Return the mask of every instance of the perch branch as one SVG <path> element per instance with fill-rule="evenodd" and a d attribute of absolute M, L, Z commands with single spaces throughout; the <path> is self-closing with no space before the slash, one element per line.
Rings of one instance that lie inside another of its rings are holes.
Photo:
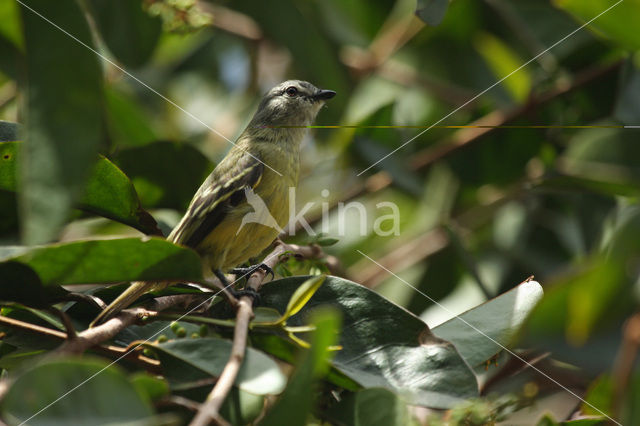
<path fill-rule="evenodd" d="M 227 424 L 220 416 L 219 411 L 224 401 L 231 389 L 244 360 L 248 334 L 249 324 L 253 316 L 252 297 L 244 296 L 239 299 L 236 314 L 236 321 L 232 346 L 230 357 L 214 387 L 190 424 L 192 426 L 204 426 L 213 421 L 219 424 Z M 307 258 L 321 258 L 324 254 L 320 247 L 316 245 L 302 246 L 291 244 L 286 244 L 277 239 L 275 249 L 263 260 L 266 265 L 273 268 L 280 262 L 286 260 L 290 253 Z M 258 291 L 262 284 L 266 274 L 264 270 L 259 269 L 249 277 L 246 287 Z"/>

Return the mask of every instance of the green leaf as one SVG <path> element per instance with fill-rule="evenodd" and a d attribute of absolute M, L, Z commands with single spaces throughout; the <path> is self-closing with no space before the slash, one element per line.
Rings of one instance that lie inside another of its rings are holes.
<path fill-rule="evenodd" d="M 287 305 L 285 312 L 278 321 L 280 323 L 284 323 L 289 318 L 299 312 L 315 293 L 325 280 L 327 276 L 321 275 L 319 276 L 315 276 L 309 279 L 300 285 L 292 295 Z"/>
<path fill-rule="evenodd" d="M 600 14 L 602 14 L 587 26 L 587 28 L 600 35 L 613 41 L 630 50 L 636 50 L 640 48 L 640 33 L 635 30 L 637 24 L 640 20 L 640 0 L 626 0 L 619 2 L 616 0 L 594 0 L 590 1 L 576 0 L 554 0 L 554 4 L 558 7 L 568 12 L 581 22 L 586 22 L 591 20 Z M 616 3 L 616 5 L 606 12 L 605 11 Z"/>
<path fill-rule="evenodd" d="M 488 64 L 490 68 L 498 79 L 504 79 L 501 83 L 508 91 L 513 99 L 518 102 L 524 102 L 530 93 L 532 82 L 531 76 L 526 68 L 519 69 L 524 62 L 510 47 L 499 39 L 487 33 L 480 33 L 474 40 L 476 48 Z M 514 73 L 517 68 L 519 70 Z"/>
<path fill-rule="evenodd" d="M 433 329 L 434 334 L 453 343 L 467 363 L 473 367 L 480 365 L 502 350 L 502 346 L 509 347 L 513 342 L 523 324 L 533 309 L 542 298 L 543 294 L 541 285 L 534 281 L 528 281 L 483 304 L 449 320 Z"/>
<path fill-rule="evenodd" d="M 199 339 L 182 339 L 169 341 L 165 343 L 147 345 L 155 350 L 162 364 L 165 375 L 172 387 L 187 387 L 191 383 L 207 377 L 220 375 L 229 358 L 232 343 L 227 340 L 216 338 L 201 338 Z M 235 383 L 240 389 L 257 395 L 276 394 L 282 392 L 286 383 L 286 379 L 275 362 L 263 353 L 252 348 L 247 348 L 244 361 L 236 379 Z"/>
<path fill-rule="evenodd" d="M 142 281 L 173 280 L 198 281 L 202 279 L 202 269 L 200 257 L 193 251 L 159 238 L 124 238 L 120 239 L 81 241 L 36 247 L 24 254 L 14 257 L 11 261 L 23 263 L 33 269 L 38 275 L 44 286 L 95 283 L 111 283 L 123 281 Z"/>
<path fill-rule="evenodd" d="M 348 394 L 342 398 L 340 402 L 330 409 L 327 415 L 331 421 L 340 424 L 346 424 L 356 426 L 403 426 L 410 424 L 409 419 L 409 413 L 406 405 L 402 399 L 388 390 L 383 388 L 371 388 Z"/>
<path fill-rule="evenodd" d="M 86 185 L 85 195 L 80 199 L 79 208 L 122 223 L 133 227 L 146 234 L 162 235 L 153 217 L 141 207 L 136 191 L 128 177 L 118 168 L 118 167 L 102 156 L 95 165 Z"/>
<path fill-rule="evenodd" d="M 77 207 L 89 212 L 129 225 L 147 234 L 161 234 L 153 217 L 141 207 L 137 194 L 131 182 L 125 174 L 106 158 L 100 157 L 93 167 L 92 172 L 86 183 L 84 195 L 77 203 Z M 15 191 L 19 188 L 16 171 L 21 158 L 21 148 L 24 144 L 20 142 L 2 142 L 0 146 L 0 189 L 8 191 Z"/>
<path fill-rule="evenodd" d="M 317 328 L 314 333 L 310 350 L 304 353 L 302 360 L 297 364 L 298 366 L 281 397 L 260 423 L 261 426 L 277 426 L 281 425 L 302 426 L 307 424 L 307 419 L 313 406 L 315 383 L 317 379 L 321 378 L 327 373 L 331 352 L 329 347 L 334 345 L 340 326 L 339 314 L 326 309 L 317 313 L 316 311 L 311 322 Z"/>
<path fill-rule="evenodd" d="M 148 402 L 155 401 L 169 394 L 169 386 L 167 381 L 157 376 L 153 376 L 145 372 L 136 372 L 129 379 L 139 394 L 145 397 Z"/>
<path fill-rule="evenodd" d="M 82 11 L 75 0 L 62 0 L 54 2 L 46 0 L 25 0 L 21 9 L 26 55 L 26 86 L 21 88 L 25 94 L 25 143 L 21 148 L 20 172 L 21 180 L 20 200 L 23 238 L 29 244 L 43 243 L 54 239 L 65 222 L 73 205 L 81 196 L 102 139 L 103 118 L 102 73 L 97 55 L 27 8 L 32 9 L 89 46 L 93 45 L 90 29 Z"/>
<path fill-rule="evenodd" d="M 424 22 L 431 26 L 436 26 L 440 24 L 444 18 L 446 12 L 449 4 L 449 0 L 418 0 L 417 4 L 416 15 Z"/>
<path fill-rule="evenodd" d="M 338 372 L 365 387 L 383 387 L 407 396 L 409 403 L 434 407 L 449 407 L 477 394 L 476 379 L 469 367 L 451 344 L 433 335 L 426 324 L 409 312 L 385 299 L 371 290 L 352 282 L 338 277 L 329 276 L 298 314 L 287 319 L 288 326 L 308 325 L 307 314 L 320 306 L 328 305 L 336 307 L 343 316 L 343 330 L 340 340 L 341 349 L 335 353 L 332 364 Z M 292 293 L 310 277 L 296 276 L 266 283 L 261 290 L 263 306 L 274 308 L 281 312 L 285 311 Z M 287 348 L 269 339 L 259 339 L 257 332 L 254 345 L 277 356 L 287 356 Z"/>
<path fill-rule="evenodd" d="M 139 67 L 148 61 L 156 46 L 162 31 L 162 20 L 158 17 L 154 17 L 143 11 L 143 0 L 88 0 L 98 29 L 108 48 L 115 56 L 120 61 L 127 67 Z"/>
<path fill-rule="evenodd" d="M 233 425 L 249 425 L 262 413 L 265 402 L 265 397 L 261 395 L 255 395 L 241 390 L 233 386 L 221 408 L 220 413 L 222 417 Z"/>
<path fill-rule="evenodd" d="M 22 49 L 24 44 L 22 33 L 21 22 L 17 2 L 8 1 L 0 3 L 0 34 L 7 39 L 10 43 L 19 48 Z"/>
<path fill-rule="evenodd" d="M 113 422 L 132 422 L 147 418 L 153 415 L 152 407 L 144 400 L 119 369 L 102 360 L 86 358 L 79 359 L 59 359 L 39 364 L 17 377 L 5 396 L 1 407 L 3 419 L 12 425 L 28 421 L 29 425 L 57 425 L 68 424 L 101 425 Z"/>
<path fill-rule="evenodd" d="M 152 129 L 149 124 L 149 120 L 140 108 L 138 104 L 126 94 L 111 87 L 107 87 L 105 91 L 106 98 L 107 116 L 109 131 L 114 143 L 117 147 L 134 146 L 144 145 L 157 139 Z"/>
<path fill-rule="evenodd" d="M 213 164 L 201 153 L 190 145 L 170 142 L 157 142 L 143 146 L 124 149 L 115 156 L 113 160 L 131 179 L 140 197 L 141 203 L 146 207 L 159 207 L 183 210 L 187 207 L 194 193 L 212 170 Z"/>

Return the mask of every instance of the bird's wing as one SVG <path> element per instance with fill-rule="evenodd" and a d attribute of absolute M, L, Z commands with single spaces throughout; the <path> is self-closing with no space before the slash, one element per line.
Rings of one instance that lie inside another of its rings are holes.
<path fill-rule="evenodd" d="M 171 241 L 195 248 L 221 223 L 230 209 L 245 199 L 244 189 L 248 187 L 255 188 L 260 182 L 264 169 L 264 165 L 254 157 L 249 155 L 245 155 L 220 176 L 216 176 L 214 171 L 214 177 L 196 196 L 185 215 L 169 236 Z"/>

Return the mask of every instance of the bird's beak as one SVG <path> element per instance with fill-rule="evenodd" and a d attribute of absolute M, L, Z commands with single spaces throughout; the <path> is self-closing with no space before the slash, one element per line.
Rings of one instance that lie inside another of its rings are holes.
<path fill-rule="evenodd" d="M 314 94 L 313 97 L 314 100 L 327 100 L 333 98 L 336 94 L 336 92 L 331 90 L 320 90 Z"/>

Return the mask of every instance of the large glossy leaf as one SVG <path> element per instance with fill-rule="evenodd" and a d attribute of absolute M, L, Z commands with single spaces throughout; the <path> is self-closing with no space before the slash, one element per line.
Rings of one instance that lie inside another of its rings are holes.
<path fill-rule="evenodd" d="M 326 310 L 322 312 L 316 312 L 311 322 L 315 325 L 315 330 L 310 350 L 305 353 L 282 396 L 272 409 L 260 423 L 261 426 L 276 426 L 285 424 L 293 426 L 303 426 L 307 424 L 307 419 L 313 406 L 315 381 L 325 375 L 328 369 L 330 354 L 329 347 L 335 344 L 340 326 L 339 315 L 335 312 Z"/>
<path fill-rule="evenodd" d="M 518 332 L 533 309 L 542 298 L 543 293 L 541 285 L 533 280 L 522 284 L 495 298 L 481 305 L 451 319 L 433 329 L 434 334 L 453 343 L 465 360 L 474 367 L 488 360 L 494 355 L 502 350 L 502 346 L 508 347 L 513 343 Z"/>
<path fill-rule="evenodd" d="M 65 285 L 89 283 L 111 283 L 123 281 L 183 280 L 188 281 L 199 281 L 202 277 L 202 269 L 200 257 L 193 251 L 159 238 L 124 238 L 120 239 L 81 241 L 37 247 L 9 260 L 27 265 L 37 273 L 43 285 Z"/>
<path fill-rule="evenodd" d="M 141 207 L 137 194 L 131 182 L 123 172 L 106 158 L 100 157 L 93 167 L 91 174 L 86 183 L 84 194 L 77 203 L 78 207 L 86 211 L 106 217 L 131 226 L 147 234 L 161 234 L 153 217 Z M 20 142 L 5 142 L 0 144 L 0 189 L 13 192 L 19 189 L 17 178 L 17 170 L 21 155 L 21 148 L 24 144 Z"/>
<path fill-rule="evenodd" d="M 143 11 L 143 0 L 90 0 L 89 3 L 97 26 L 103 39 L 111 52 L 127 67 L 137 67 L 143 65 L 150 57 L 154 50 L 162 30 L 162 20 L 158 17 L 153 17 Z"/>
<path fill-rule="evenodd" d="M 328 305 L 336 307 L 344 317 L 340 344 L 343 348 L 336 352 L 332 365 L 341 373 L 364 387 L 384 387 L 407 395 L 411 403 L 433 407 L 447 407 L 477 394 L 477 383 L 474 375 L 451 343 L 437 338 L 421 320 L 402 308 L 390 302 L 371 290 L 345 279 L 329 276 L 300 312 L 286 321 L 291 326 L 307 324 L 309 312 L 321 306 Z M 262 286 L 261 295 L 265 306 L 284 312 L 292 293 L 309 277 L 298 276 L 274 281 Z M 263 349 L 271 351 L 277 356 L 280 349 L 270 344 Z"/>
<path fill-rule="evenodd" d="M 229 358 L 232 343 L 228 340 L 217 338 L 200 338 L 196 339 L 179 339 L 157 344 L 148 344 L 157 354 L 162 364 L 165 375 L 173 387 L 187 387 L 192 383 L 204 378 L 220 375 Z M 235 383 L 241 390 L 258 395 L 275 394 L 282 392 L 286 383 L 286 379 L 275 362 L 263 353 L 249 347 L 245 354 L 245 359 L 236 379 Z"/>
<path fill-rule="evenodd" d="M 124 149 L 114 156 L 113 160 L 131 179 L 140 197 L 142 204 L 146 207 L 159 207 L 176 209 L 181 211 L 187 207 L 193 195 L 212 169 L 213 165 L 204 155 L 190 145 L 163 141 L 150 144 L 143 146 Z"/>
<path fill-rule="evenodd" d="M 68 424 L 101 425 L 109 423 L 138 421 L 153 416 L 152 407 L 137 391 L 118 368 L 97 359 L 83 358 L 81 359 L 62 359 L 41 363 L 20 375 L 9 389 L 2 402 L 2 418 L 10 424 L 21 424 L 28 421 L 29 425 L 63 425 Z"/>
<path fill-rule="evenodd" d="M 25 143 L 22 147 L 21 166 L 21 189 L 19 193 L 22 215 L 21 219 L 23 238 L 29 244 L 43 243 L 54 239 L 67 218 L 74 203 L 80 198 L 96 156 L 103 134 L 102 105 L 102 73 L 97 55 L 35 13 L 42 15 L 87 45 L 93 45 L 89 26 L 77 2 L 72 0 L 62 0 L 54 2 L 46 0 L 26 0 L 20 3 L 25 43 L 26 61 L 25 114 Z"/>

